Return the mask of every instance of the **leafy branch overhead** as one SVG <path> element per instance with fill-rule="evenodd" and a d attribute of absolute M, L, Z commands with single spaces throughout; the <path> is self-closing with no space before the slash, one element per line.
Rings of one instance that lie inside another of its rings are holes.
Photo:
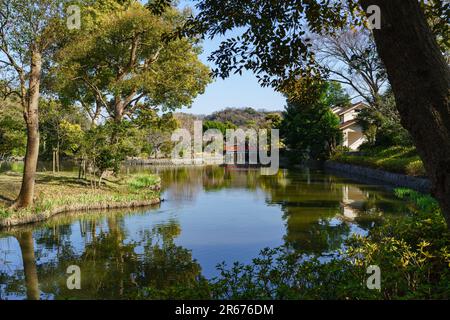
<path fill-rule="evenodd" d="M 350 28 L 355 32 L 365 28 L 367 24 L 365 13 L 357 0 L 336 1 L 322 0 L 300 0 L 296 1 L 284 0 L 277 1 L 265 0 L 258 1 L 248 0 L 235 1 L 199 0 L 196 6 L 199 12 L 196 16 L 191 18 L 182 29 L 178 29 L 178 35 L 201 35 L 207 38 L 213 38 L 217 36 L 225 36 L 218 49 L 212 53 L 209 59 L 218 66 L 214 71 L 215 76 L 225 78 L 234 73 L 240 74 L 244 69 L 254 72 L 262 85 L 278 87 L 286 80 L 303 76 L 323 76 L 327 74 L 327 69 L 322 67 L 316 57 L 317 52 L 313 46 L 313 39 L 315 35 L 330 36 L 346 28 Z M 433 22 L 433 32 L 439 39 L 442 50 L 448 52 L 448 42 L 450 38 L 449 26 L 446 22 L 450 8 L 448 2 L 442 0 L 422 1 L 422 6 L 429 20 Z M 229 36 L 232 31 L 234 36 Z"/>
<path fill-rule="evenodd" d="M 250 70 L 256 73 L 262 85 L 279 86 L 283 80 L 308 74 L 319 74 L 323 71 L 315 63 L 315 58 L 311 48 L 311 33 L 325 33 L 344 26 L 349 15 L 345 5 L 339 2 L 335 2 L 325 5 L 325 1 L 253 1 L 249 0 L 224 2 L 220 1 L 205 0 L 198 2 L 197 7 L 200 13 L 187 24 L 185 32 L 195 34 L 199 33 L 210 38 L 220 35 L 225 35 L 232 30 L 238 30 L 240 35 L 228 38 L 220 44 L 220 48 L 212 53 L 210 60 L 214 61 L 218 67 L 214 71 L 215 76 L 226 77 L 233 73 L 240 73 L 244 70 Z"/>

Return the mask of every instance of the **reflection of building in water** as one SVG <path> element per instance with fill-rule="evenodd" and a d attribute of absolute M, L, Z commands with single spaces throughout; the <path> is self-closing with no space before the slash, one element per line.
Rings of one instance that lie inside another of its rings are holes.
<path fill-rule="evenodd" d="M 228 147 L 227 145 L 225 152 L 225 165 L 257 165 L 261 162 L 258 161 L 259 157 L 258 153 L 258 149 L 254 148 L 249 148 L 247 144 L 244 150 L 240 150 L 238 146 L 234 146 Z"/>
<path fill-rule="evenodd" d="M 367 200 L 367 196 L 365 192 L 358 188 L 354 186 L 348 185 L 342 185 L 342 199 L 340 207 L 344 218 L 349 220 L 353 220 L 359 215 L 363 208 L 364 204 Z"/>

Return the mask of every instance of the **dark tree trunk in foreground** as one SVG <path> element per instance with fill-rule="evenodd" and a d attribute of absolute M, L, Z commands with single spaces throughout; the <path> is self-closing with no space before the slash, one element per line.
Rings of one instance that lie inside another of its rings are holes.
<path fill-rule="evenodd" d="M 40 295 L 38 283 L 38 278 L 35 258 L 34 249 L 34 244 L 31 230 L 19 234 L 17 237 L 21 250 L 25 279 L 27 292 L 27 296 L 28 300 L 40 300 Z"/>
<path fill-rule="evenodd" d="M 33 204 L 35 184 L 35 179 L 39 150 L 39 127 L 38 110 L 40 91 L 40 81 L 42 65 L 42 57 L 40 53 L 36 52 L 32 52 L 31 68 L 29 82 L 29 87 L 24 114 L 27 130 L 27 146 L 25 158 L 23 178 L 20 193 L 13 208 L 20 208 L 29 206 Z"/>
<path fill-rule="evenodd" d="M 418 0 L 361 0 L 364 10 L 370 5 L 378 5 L 381 10 L 382 25 L 380 30 L 374 30 L 375 40 L 379 54 L 386 67 L 395 97 L 402 124 L 411 134 L 425 167 L 432 184 L 432 193 L 439 202 L 449 228 L 450 228 L 450 70 L 443 57 L 434 36 L 431 32 L 419 4 Z"/>

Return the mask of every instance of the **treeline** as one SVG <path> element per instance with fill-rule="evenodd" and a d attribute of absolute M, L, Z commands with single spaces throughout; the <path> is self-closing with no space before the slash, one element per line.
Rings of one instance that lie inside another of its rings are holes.
<path fill-rule="evenodd" d="M 277 117 L 277 115 L 281 117 L 281 111 L 274 111 L 256 110 L 250 107 L 244 108 L 227 108 L 213 113 L 203 118 L 207 121 L 212 121 L 219 122 L 232 125 L 239 128 L 267 128 L 269 120 Z"/>
<path fill-rule="evenodd" d="M 209 115 L 198 115 L 179 112 L 174 113 L 173 116 L 177 123 L 179 128 L 187 129 L 192 135 L 194 132 L 194 121 L 201 121 L 203 125 L 203 131 L 210 129 L 217 129 L 225 135 L 227 129 L 244 129 L 242 130 L 252 129 L 256 130 L 265 129 L 279 128 L 282 118 L 282 111 L 276 111 L 256 110 L 250 107 L 242 108 L 233 108 L 229 107 L 212 113 Z"/>
<path fill-rule="evenodd" d="M 156 140 L 150 147 L 142 142 L 157 134 L 162 135 L 175 124 L 170 113 L 183 106 L 190 105 L 195 97 L 202 92 L 210 81 L 210 70 L 197 58 L 201 50 L 196 36 L 168 37 L 185 23 L 190 14 L 189 10 L 181 11 L 166 1 L 151 1 L 147 2 L 106 0 L 100 1 L 77 1 L 80 15 L 67 16 L 67 9 L 71 2 L 66 0 L 37 1 L 7 0 L 0 8 L 0 92 L 4 98 L 1 104 L 1 153 L 3 157 L 24 155 L 24 175 L 21 192 L 13 208 L 26 207 L 33 203 L 35 175 L 38 159 L 58 158 L 62 155 L 76 158 L 98 178 L 107 170 L 116 170 L 119 164 L 125 157 L 143 153 L 155 153 L 154 149 L 162 148 Z M 69 27 L 75 21 L 75 27 Z"/>
<path fill-rule="evenodd" d="M 42 98 L 39 103 L 40 113 L 40 134 L 39 157 L 40 161 L 57 161 L 68 160 L 81 161 L 100 157 L 109 163 L 104 165 L 106 169 L 112 169 L 127 157 L 163 157 L 169 155 L 172 147 L 171 136 L 173 130 L 182 126 L 182 122 L 178 121 L 174 114 L 170 112 L 160 115 L 155 112 L 147 112 L 132 119 L 126 119 L 119 124 L 109 120 L 99 123 L 92 123 L 91 119 L 84 109 L 75 104 L 64 104 L 58 100 L 49 100 Z M 0 102 L 0 160 L 23 159 L 26 153 L 27 133 L 19 102 L 12 100 Z M 107 152 L 111 155 L 106 157 Z"/>
<path fill-rule="evenodd" d="M 279 128 L 282 118 L 282 112 L 272 111 L 258 111 L 250 107 L 245 108 L 227 108 L 205 116 L 178 112 L 168 112 L 160 116 L 155 112 L 141 110 L 138 116 L 132 119 L 126 119 L 118 129 L 127 131 L 118 141 L 123 148 L 123 156 L 117 156 L 117 164 L 126 157 L 157 158 L 169 157 L 174 144 L 171 140 L 172 132 L 178 128 L 185 128 L 193 132 L 194 121 L 202 121 L 204 131 L 211 129 L 218 129 L 224 133 L 229 129 L 264 129 Z M 41 139 L 39 155 L 39 159 L 43 161 L 53 161 L 56 154 L 57 161 L 68 160 L 82 160 L 94 143 L 88 141 L 88 136 L 101 140 L 100 128 L 105 131 L 112 130 L 114 124 L 107 122 L 96 124 L 83 107 L 75 104 L 65 104 L 58 100 L 49 100 L 42 98 L 40 102 L 40 133 Z M 0 155 L 2 159 L 15 158 L 24 158 L 26 150 L 26 131 L 19 103 L 12 100 L 1 102 L 0 115 L 0 137 Z M 106 144 L 104 148 L 109 148 L 110 144 Z M 130 146 L 126 149 L 124 145 Z"/>

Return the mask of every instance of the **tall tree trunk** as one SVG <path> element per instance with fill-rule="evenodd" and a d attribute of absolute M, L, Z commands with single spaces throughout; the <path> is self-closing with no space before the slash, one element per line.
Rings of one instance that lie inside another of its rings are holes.
<path fill-rule="evenodd" d="M 114 122 L 116 125 L 120 125 L 122 123 L 124 110 L 124 105 L 122 101 L 120 96 L 117 96 L 115 100 L 114 111 Z M 111 140 L 114 144 L 119 142 L 119 135 L 117 131 L 119 130 L 118 127 L 115 127 L 112 133 L 112 135 Z"/>
<path fill-rule="evenodd" d="M 20 247 L 22 256 L 24 272 L 27 292 L 27 298 L 30 300 L 39 300 L 40 296 L 39 288 L 38 283 L 38 278 L 36 264 L 34 250 L 34 246 L 33 239 L 31 231 L 27 231 L 19 234 L 17 237 Z"/>
<path fill-rule="evenodd" d="M 29 206 L 33 204 L 35 184 L 35 179 L 39 150 L 39 126 L 38 109 L 40 93 L 40 83 L 42 64 L 42 57 L 40 53 L 33 50 L 31 60 L 31 68 L 29 82 L 29 89 L 27 99 L 27 103 L 24 114 L 27 130 L 27 146 L 25 158 L 23 178 L 20 193 L 14 205 L 15 208 L 20 208 Z"/>
<path fill-rule="evenodd" d="M 114 107 L 114 120 L 117 124 L 121 123 L 121 122 L 123 118 L 124 109 L 123 102 L 117 100 L 121 98 L 117 98 L 116 103 Z"/>
<path fill-rule="evenodd" d="M 368 5 L 378 5 L 381 10 L 381 29 L 374 30 L 374 34 L 378 52 L 386 67 L 388 75 L 395 97 L 402 124 L 411 134 L 432 183 L 432 193 L 439 202 L 449 228 L 450 228 L 450 70 L 440 50 L 417 0 L 361 0 L 362 7 L 367 10 Z"/>

